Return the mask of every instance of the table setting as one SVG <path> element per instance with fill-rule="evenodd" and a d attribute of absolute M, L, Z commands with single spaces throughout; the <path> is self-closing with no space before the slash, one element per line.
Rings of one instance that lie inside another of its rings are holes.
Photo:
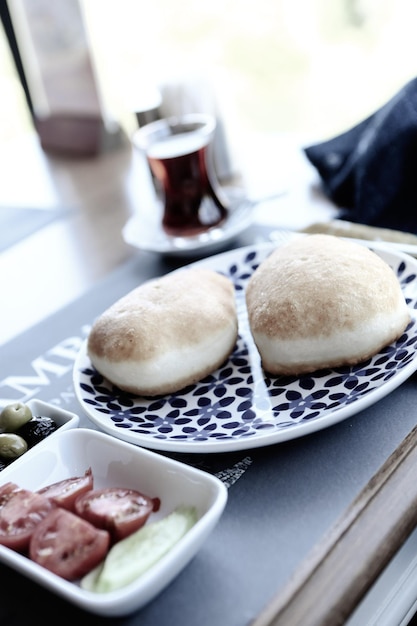
<path fill-rule="evenodd" d="M 36 401 L 77 417 L 73 427 L 42 443 L 0 473 L 0 477 L 34 489 L 84 471 L 91 464 L 101 487 L 120 483 L 162 493 L 164 515 L 183 501 L 198 507 L 199 522 L 145 580 L 124 595 L 92 599 L 74 583 L 60 582 L 0 545 L 0 571 L 5 599 L 17 586 L 26 600 L 17 607 L 6 600 L 0 608 L 0 618 L 3 623 L 29 624 L 50 619 L 65 612 L 68 620 L 88 619 L 90 623 L 130 624 L 169 624 L 177 620 L 186 625 L 265 626 L 269 624 L 407 624 L 417 598 L 412 592 L 417 555 L 415 499 L 409 476 L 413 469 L 417 392 L 416 387 L 417 231 L 410 208 L 413 202 L 407 169 L 403 185 L 398 168 L 394 196 L 372 191 L 386 181 L 385 170 L 378 179 L 377 165 L 390 169 L 396 123 L 402 123 L 404 142 L 397 150 L 407 163 L 412 149 L 411 117 L 407 118 L 402 107 L 411 106 L 415 88 L 413 81 L 379 112 L 339 138 L 304 147 L 300 154 L 312 183 L 306 191 L 291 187 L 256 201 L 238 188 L 218 189 L 215 174 L 208 166 L 205 181 L 227 213 L 217 220 L 195 224 L 189 233 L 163 223 L 166 180 L 158 163 L 145 172 L 154 211 L 133 212 L 120 234 L 132 254 L 79 297 L 4 344 L 0 381 L 2 403 Z M 274 250 L 318 233 L 347 239 L 372 251 L 393 269 L 410 313 L 410 323 L 398 339 L 361 363 L 288 378 L 265 374 L 250 331 L 244 297 L 249 279 Z M 157 397 L 137 396 L 120 390 L 92 365 L 87 348 L 90 331 L 97 317 L 140 284 L 191 269 L 212 271 L 227 277 L 234 287 L 239 333 L 234 350 L 220 368 L 184 388 Z M 322 595 L 339 561 L 347 568 L 340 573 L 341 588 L 330 599 Z M 363 532 L 376 540 L 363 548 L 356 543 Z M 173 473 L 172 493 L 163 479 Z M 142 464 L 153 478 L 140 477 Z M 404 205 L 405 212 L 392 212 L 392 206 Z M 298 203 L 300 211 L 296 217 L 291 211 Z"/>

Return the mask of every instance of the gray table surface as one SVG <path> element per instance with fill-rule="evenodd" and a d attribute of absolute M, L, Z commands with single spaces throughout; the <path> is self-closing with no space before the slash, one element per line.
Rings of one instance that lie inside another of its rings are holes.
<path fill-rule="evenodd" d="M 177 455 L 180 459 L 216 473 L 224 470 L 230 477 L 236 467 L 246 468 L 229 488 L 228 503 L 219 524 L 197 555 L 183 571 L 160 595 L 141 610 L 126 617 L 108 619 L 91 615 L 68 603 L 0 564 L 0 582 L 2 599 L 0 603 L 0 623 L 5 626 L 27 626 L 54 621 L 65 616 L 68 623 L 82 622 L 129 626 L 166 626 L 176 624 L 183 626 L 246 626 L 252 621 L 359 492 L 417 421 L 417 380 L 413 375 L 391 394 L 360 413 L 334 426 L 299 439 L 254 450 L 210 455 Z M 78 300 L 2 347 L 0 363 L 0 397 L 12 400 L 36 397 L 79 413 L 82 427 L 94 427 L 81 412 L 74 395 L 72 383 L 72 368 L 77 346 L 85 335 L 86 328 L 96 316 L 117 298 L 148 278 L 170 271 L 183 262 L 164 259 L 150 253 L 139 253 L 131 261 L 116 270 Z M 39 368 L 40 361 L 58 359 L 61 366 L 59 373 Z M 59 361 L 55 346 L 67 346 L 67 358 Z M 247 238 L 236 243 L 248 244 Z"/>

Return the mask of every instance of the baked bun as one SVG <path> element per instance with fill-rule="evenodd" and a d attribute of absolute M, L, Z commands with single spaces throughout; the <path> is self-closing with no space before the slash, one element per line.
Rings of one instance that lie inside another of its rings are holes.
<path fill-rule="evenodd" d="M 175 272 L 144 283 L 110 306 L 93 324 L 87 342 L 87 352 L 93 365 L 106 378 L 121 389 L 135 394 L 152 396 L 175 392 L 205 377 L 221 365 L 231 353 L 235 345 L 238 331 L 234 286 L 228 278 L 212 270 L 192 268 Z"/>
<path fill-rule="evenodd" d="M 248 281 L 246 292 L 246 300 L 250 330 L 259 352 L 264 370 L 274 375 L 298 375 L 326 368 L 357 364 L 371 357 L 400 336 L 410 322 L 410 315 L 398 280 L 392 269 L 377 254 L 360 244 L 330 235 L 313 234 L 305 236 L 277 249 L 261 263 Z"/>

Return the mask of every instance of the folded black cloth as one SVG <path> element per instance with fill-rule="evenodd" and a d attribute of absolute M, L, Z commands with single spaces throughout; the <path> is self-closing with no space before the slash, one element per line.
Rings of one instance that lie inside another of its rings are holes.
<path fill-rule="evenodd" d="M 309 160 L 316 168 L 320 176 L 324 192 L 341 210 L 340 218 L 359 223 L 417 233 L 417 77 L 404 86 L 387 104 L 353 128 L 330 140 L 304 148 L 304 152 Z"/>

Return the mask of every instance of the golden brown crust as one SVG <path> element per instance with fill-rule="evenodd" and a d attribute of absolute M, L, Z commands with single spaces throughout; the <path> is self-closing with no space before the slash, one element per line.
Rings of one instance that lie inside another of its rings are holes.
<path fill-rule="evenodd" d="M 409 314 L 397 279 L 391 268 L 377 255 L 365 246 L 330 235 L 313 234 L 303 237 L 277 249 L 260 265 L 249 281 L 246 290 L 246 300 L 251 331 L 263 359 L 264 366 L 275 373 L 297 373 L 339 364 L 352 364 L 372 355 L 399 336 L 409 321 Z M 291 352 L 291 341 L 295 352 L 306 348 L 308 341 L 312 346 L 317 344 L 318 358 L 316 363 L 303 362 L 303 355 L 294 356 L 294 362 L 286 362 L 292 355 L 282 357 L 279 353 L 282 345 L 285 351 Z M 357 348 L 351 353 L 348 344 L 357 333 L 366 333 L 366 327 L 371 335 L 362 342 L 362 351 Z M 269 340 L 275 341 L 277 355 L 271 357 L 271 348 L 261 347 Z M 331 347 L 332 338 L 341 343 L 339 353 Z"/>
<path fill-rule="evenodd" d="M 151 394 L 171 392 L 210 373 L 224 361 L 233 349 L 237 336 L 237 318 L 233 283 L 226 277 L 214 271 L 202 268 L 191 268 L 169 274 L 141 285 L 113 304 L 94 322 L 88 338 L 87 351 L 93 364 L 111 381 L 123 389 L 142 394 Z M 207 353 L 207 359 L 200 353 L 203 346 Z M 205 346 L 212 339 L 211 346 Z"/>

